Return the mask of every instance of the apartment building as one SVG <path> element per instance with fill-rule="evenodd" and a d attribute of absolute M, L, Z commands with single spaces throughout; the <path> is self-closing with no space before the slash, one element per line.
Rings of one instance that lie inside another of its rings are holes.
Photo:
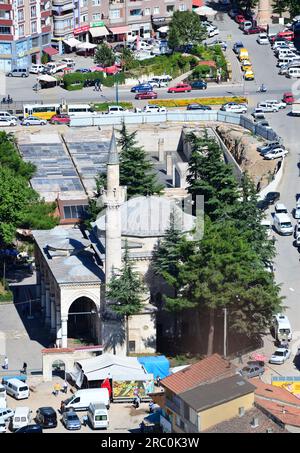
<path fill-rule="evenodd" d="M 17 67 L 28 67 L 33 63 L 40 61 L 43 48 L 47 48 L 51 40 L 51 33 L 52 29 L 51 22 L 51 4 L 50 0 L 0 0 L 0 71 L 7 71 Z"/>
<path fill-rule="evenodd" d="M 147 38 L 151 38 L 153 30 L 168 24 L 171 19 L 173 12 L 177 10 L 182 11 L 189 10 L 202 4 L 202 0 L 53 0 L 53 34 L 55 39 L 62 40 L 67 40 L 71 39 L 70 43 L 74 42 L 72 38 L 82 41 L 97 42 L 107 36 L 116 41 L 131 40 L 137 35 Z"/>

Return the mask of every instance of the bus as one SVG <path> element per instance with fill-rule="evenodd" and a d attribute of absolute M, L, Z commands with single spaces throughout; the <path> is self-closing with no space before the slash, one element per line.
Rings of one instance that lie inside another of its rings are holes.
<path fill-rule="evenodd" d="M 60 113 L 60 104 L 28 104 L 24 105 L 23 109 L 24 119 L 28 116 L 35 116 L 46 120 L 50 120 L 55 114 Z"/>
<path fill-rule="evenodd" d="M 89 104 L 78 104 L 74 105 L 67 105 L 67 114 L 70 116 L 90 116 L 92 112 L 91 107 Z"/>

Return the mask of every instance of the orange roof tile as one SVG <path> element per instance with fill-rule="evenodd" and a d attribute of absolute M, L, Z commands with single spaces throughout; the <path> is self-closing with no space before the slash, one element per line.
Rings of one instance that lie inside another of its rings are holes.
<path fill-rule="evenodd" d="M 236 371 L 236 367 L 226 360 L 224 360 L 219 354 L 214 354 L 196 363 L 161 380 L 162 386 L 177 394 L 184 392 L 197 386 L 204 383 L 213 382 L 226 377 L 233 376 Z"/>
<path fill-rule="evenodd" d="M 265 399 L 281 402 L 286 404 L 300 408 L 300 400 L 294 395 L 287 390 L 283 388 L 274 386 L 270 384 L 265 384 L 261 379 L 257 378 L 253 378 L 248 381 L 256 387 L 255 396 L 259 402 L 262 398 Z"/>
<path fill-rule="evenodd" d="M 258 407 L 262 409 L 278 419 L 280 421 L 285 424 L 291 425 L 295 426 L 300 427 L 300 409 L 282 404 L 260 399 L 260 400 L 255 403 Z"/>

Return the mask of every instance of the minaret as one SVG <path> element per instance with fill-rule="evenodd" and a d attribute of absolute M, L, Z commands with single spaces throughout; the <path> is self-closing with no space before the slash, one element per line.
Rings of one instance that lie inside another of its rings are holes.
<path fill-rule="evenodd" d="M 264 26 L 268 25 L 271 21 L 271 12 L 270 1 L 268 0 L 259 0 L 258 8 L 257 21 L 258 25 L 263 26 Z"/>
<path fill-rule="evenodd" d="M 103 201 L 106 208 L 105 221 L 105 283 L 108 284 L 114 271 L 118 271 L 121 267 L 122 263 L 121 234 L 121 215 L 120 206 L 124 203 L 126 194 L 126 188 L 120 186 L 119 175 L 119 158 L 116 143 L 114 129 L 113 131 L 110 143 L 107 170 L 107 188 L 102 196 Z"/>

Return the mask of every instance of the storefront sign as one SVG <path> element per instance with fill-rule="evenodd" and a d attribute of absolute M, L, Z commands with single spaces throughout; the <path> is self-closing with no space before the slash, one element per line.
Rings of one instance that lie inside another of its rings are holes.
<path fill-rule="evenodd" d="M 103 21 L 97 21 L 95 22 L 91 22 L 90 25 L 91 28 L 96 27 L 106 26 L 105 25 Z"/>
<path fill-rule="evenodd" d="M 88 25 L 84 25 L 86 26 L 79 27 L 73 30 L 73 34 L 76 35 L 87 32 L 88 30 L 89 32 L 90 26 Z"/>

